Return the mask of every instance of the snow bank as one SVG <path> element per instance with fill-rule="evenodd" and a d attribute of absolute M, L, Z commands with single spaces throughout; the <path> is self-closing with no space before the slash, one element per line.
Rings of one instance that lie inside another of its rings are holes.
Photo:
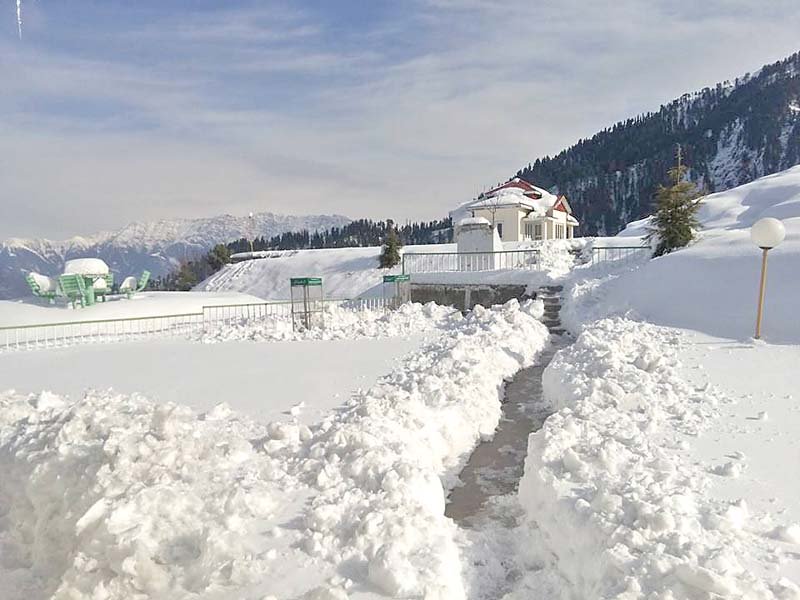
<path fill-rule="evenodd" d="M 406 337 L 414 334 L 449 326 L 461 318 L 460 313 L 453 308 L 440 306 L 432 302 L 427 304 L 409 303 L 389 312 L 382 309 L 370 310 L 355 310 L 333 305 L 325 306 L 324 327 L 298 331 L 293 331 L 291 315 L 269 315 L 265 319 L 256 321 L 243 319 L 238 322 L 213 325 L 197 338 L 201 341 L 207 343 L 235 340 L 269 341 L 280 340 L 321 340 L 393 337 Z"/>
<path fill-rule="evenodd" d="M 325 421 L 309 447 L 309 464 L 317 491 L 304 520 L 311 533 L 308 551 L 349 565 L 382 591 L 394 597 L 422 597 L 432 600 L 457 600 L 465 597 L 458 548 L 453 538 L 458 528 L 444 516 L 445 495 L 441 480 L 448 486 L 479 438 L 492 434 L 501 416 L 502 381 L 533 361 L 548 339 L 547 329 L 528 312 L 533 303 L 522 306 L 513 301 L 489 310 L 476 308 L 451 336 L 443 336 L 353 403 L 350 409 Z"/>
<path fill-rule="evenodd" d="M 692 387 L 680 374 L 677 356 L 681 338 L 672 330 L 613 318 L 589 325 L 572 347 L 559 353 L 544 373 L 544 393 L 557 409 L 540 431 L 531 435 L 519 498 L 526 511 L 526 527 L 539 530 L 547 550 L 554 556 L 552 566 L 568 584 L 562 592 L 562 598 L 705 598 L 709 597 L 800 598 L 800 589 L 786 580 L 764 581 L 742 566 L 740 559 L 752 549 L 748 506 L 744 500 L 716 501 L 707 495 L 710 473 L 686 454 L 689 441 L 710 426 L 725 398 L 713 389 Z"/>
<path fill-rule="evenodd" d="M 0 489 L 0 541 L 5 598 L 51 597 L 56 600 L 78 598 L 131 598 L 184 597 L 236 585 L 263 570 L 264 559 L 253 555 L 252 534 L 274 507 L 277 497 L 269 487 L 277 485 L 284 475 L 280 467 L 265 460 L 250 440 L 250 433 L 228 417 L 199 419 L 188 409 L 172 405 L 160 405 L 136 396 L 92 394 L 73 404 L 46 392 L 33 397 L 0 396 L 0 469 L 4 475 Z"/>
<path fill-rule="evenodd" d="M 784 243 L 769 253 L 769 266 L 763 337 L 775 343 L 800 343 L 800 321 L 797 317 L 800 283 L 797 272 L 800 261 L 800 165 L 785 171 L 727 191 L 707 196 L 702 202 L 698 217 L 702 227 L 699 240 L 689 247 L 651 261 L 635 270 L 590 281 L 584 279 L 565 291 L 563 322 L 575 332 L 584 324 L 605 316 L 626 315 L 657 324 L 696 330 L 714 336 L 745 340 L 752 336 L 755 323 L 761 252 L 749 239 L 749 229 L 758 219 L 769 216 L 782 219 L 787 233 Z M 640 234 L 645 222 L 635 222 L 625 234 Z"/>
<path fill-rule="evenodd" d="M 477 309 L 469 317 L 454 316 L 442 335 L 405 360 L 395 371 L 312 428 L 290 416 L 283 422 L 256 423 L 222 405 L 200 416 L 183 407 L 158 404 L 142 397 L 95 393 L 73 403 L 52 394 L 0 396 L 0 596 L 12 600 L 35 598 L 118 600 L 136 598 L 345 598 L 354 585 L 397 597 L 457 600 L 464 597 L 455 525 L 444 516 L 445 488 L 480 437 L 491 435 L 499 419 L 503 380 L 533 361 L 548 339 L 546 328 L 534 317 L 540 306 L 513 302 L 489 310 Z"/>

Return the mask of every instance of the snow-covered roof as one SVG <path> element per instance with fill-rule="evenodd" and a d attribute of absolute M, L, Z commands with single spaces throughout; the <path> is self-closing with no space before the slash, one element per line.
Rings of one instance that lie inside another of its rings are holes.
<path fill-rule="evenodd" d="M 543 190 L 539 191 L 540 197 L 536 198 L 532 197 L 524 192 L 521 188 L 511 187 L 500 189 L 488 196 L 484 195 L 473 202 L 468 203 L 463 207 L 467 210 L 483 208 L 496 208 L 514 206 L 525 208 L 537 213 L 544 214 L 555 205 L 558 199 L 555 195 L 549 193 Z"/>
<path fill-rule="evenodd" d="M 482 217 L 467 217 L 457 222 L 458 226 L 461 227 L 472 225 L 485 225 L 492 226 L 489 220 Z"/>

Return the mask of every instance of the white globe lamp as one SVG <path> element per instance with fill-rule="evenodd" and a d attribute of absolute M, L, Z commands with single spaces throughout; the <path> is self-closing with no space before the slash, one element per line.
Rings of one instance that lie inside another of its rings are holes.
<path fill-rule="evenodd" d="M 751 239 L 755 245 L 762 249 L 762 261 L 760 285 L 758 302 L 755 339 L 760 339 L 761 335 L 761 327 L 765 292 L 768 252 L 780 244 L 785 239 L 785 228 L 782 222 L 775 218 L 767 217 L 759 220 L 752 226 L 750 231 Z"/>
<path fill-rule="evenodd" d="M 751 229 L 751 239 L 758 247 L 768 250 L 777 246 L 785 239 L 785 228 L 782 222 L 775 218 L 767 217 L 761 219 L 754 224 Z"/>

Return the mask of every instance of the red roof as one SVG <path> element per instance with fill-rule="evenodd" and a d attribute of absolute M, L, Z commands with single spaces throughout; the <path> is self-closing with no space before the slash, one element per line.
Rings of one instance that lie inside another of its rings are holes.
<path fill-rule="evenodd" d="M 563 195 L 559 197 L 552 210 L 557 210 L 563 212 L 568 212 L 566 207 L 564 204 L 564 197 Z"/>
<path fill-rule="evenodd" d="M 486 197 L 503 189 L 515 188 L 524 190 L 524 195 L 534 199 L 538 199 L 542 197 L 542 194 L 538 191 L 528 182 L 519 178 L 514 178 L 508 182 L 485 193 Z"/>

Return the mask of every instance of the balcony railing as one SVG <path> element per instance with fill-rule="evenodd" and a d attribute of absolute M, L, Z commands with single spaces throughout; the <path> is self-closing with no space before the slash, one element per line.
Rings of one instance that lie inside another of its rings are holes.
<path fill-rule="evenodd" d="M 475 272 L 518 269 L 535 270 L 539 268 L 539 251 L 535 249 L 524 249 L 520 250 L 508 250 L 492 252 L 461 252 L 417 253 L 404 253 L 402 257 L 402 273 L 407 274 L 422 273 Z"/>

